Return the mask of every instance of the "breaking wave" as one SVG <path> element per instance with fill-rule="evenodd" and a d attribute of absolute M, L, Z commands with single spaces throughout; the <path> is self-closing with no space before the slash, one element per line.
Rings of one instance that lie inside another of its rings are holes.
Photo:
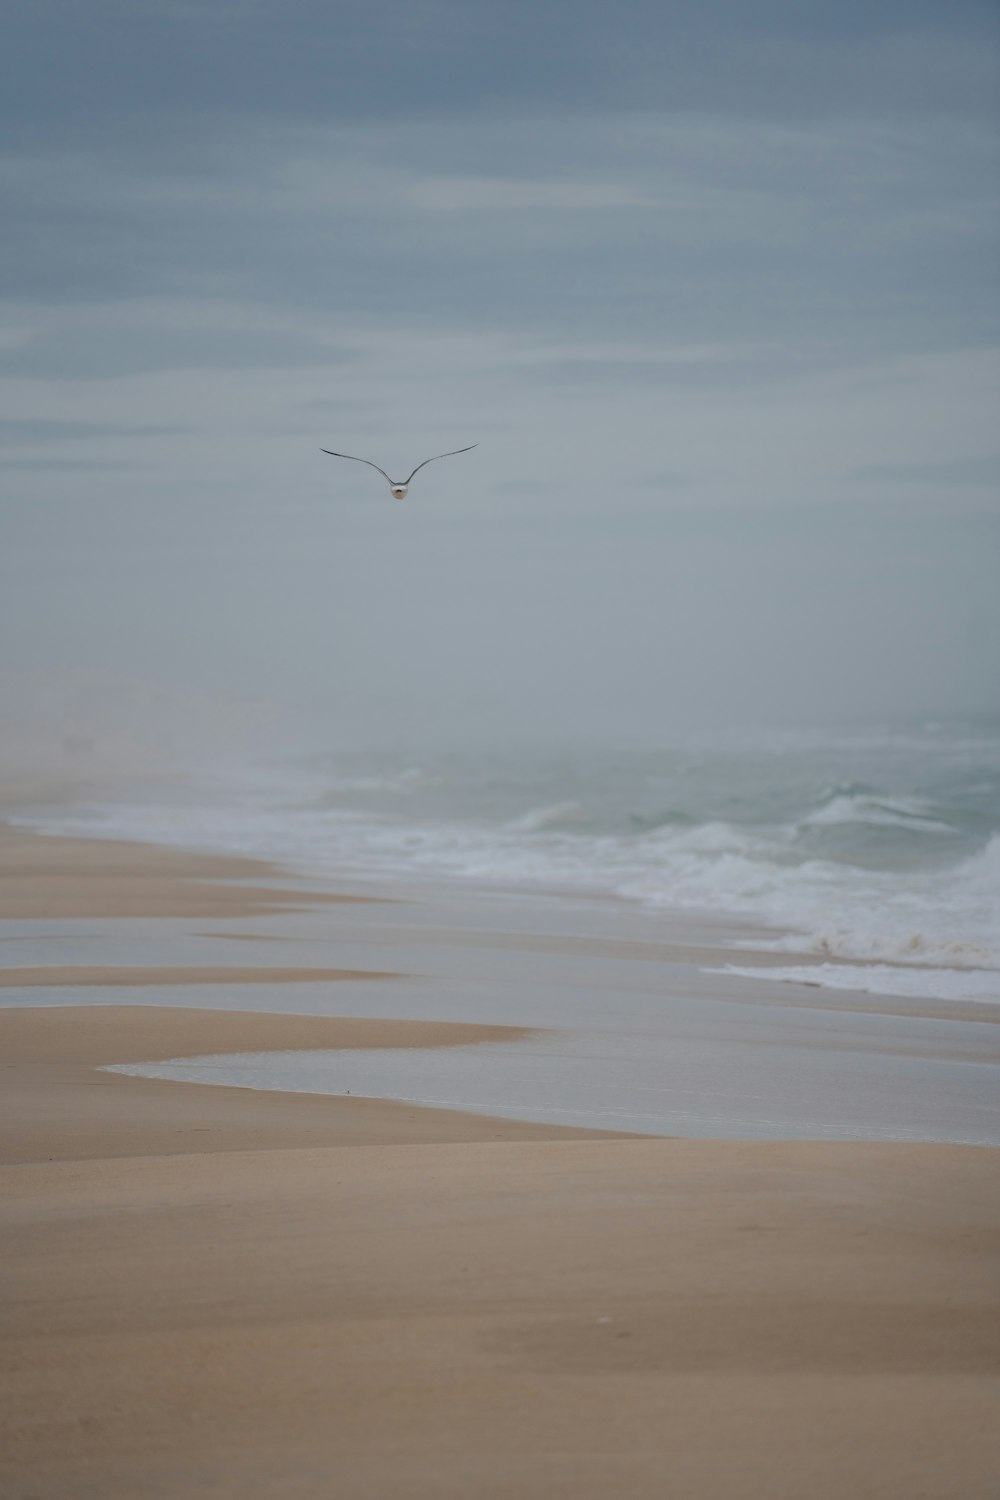
<path fill-rule="evenodd" d="M 865 965 L 870 984 L 900 983 L 876 967 L 937 966 L 939 988 L 949 989 L 942 973 L 1000 969 L 1000 745 L 993 735 L 932 743 L 852 740 L 821 748 L 787 739 L 772 747 L 718 751 L 680 750 L 550 761 L 451 756 L 394 762 L 391 757 L 329 757 L 242 775 L 191 780 L 154 804 L 146 789 L 125 803 L 92 806 L 51 820 L 59 829 L 242 852 L 276 859 L 312 875 L 351 874 L 400 881 L 416 877 L 604 892 L 657 909 L 706 911 L 760 923 L 759 947 L 778 955 L 804 954 Z M 814 983 L 843 983 L 842 967 L 835 974 L 810 970 Z"/>

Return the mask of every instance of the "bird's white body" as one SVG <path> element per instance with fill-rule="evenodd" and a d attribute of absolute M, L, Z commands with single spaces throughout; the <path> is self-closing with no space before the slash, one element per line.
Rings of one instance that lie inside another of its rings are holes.
<path fill-rule="evenodd" d="M 398 485 L 390 485 L 391 494 L 395 499 L 400 500 L 405 498 L 409 487 L 403 483 Z"/>

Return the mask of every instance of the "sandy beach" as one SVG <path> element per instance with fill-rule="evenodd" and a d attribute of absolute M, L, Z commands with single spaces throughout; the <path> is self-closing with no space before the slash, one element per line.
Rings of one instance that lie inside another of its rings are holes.
<path fill-rule="evenodd" d="M 218 1088 L 100 1072 L 100 1065 L 237 1052 L 490 1046 L 527 1036 L 531 1028 L 421 1018 L 267 1013 L 267 985 L 299 985 L 337 1010 L 337 997 L 408 982 L 388 968 L 316 965 L 305 945 L 229 967 L 188 963 L 181 931 L 232 918 L 245 939 L 261 916 L 309 910 L 349 911 L 357 896 L 307 890 L 258 862 L 5 830 L 0 842 L 0 908 L 10 995 L 36 988 L 45 1000 L 0 1008 L 4 1277 L 0 1494 L 20 1500 L 136 1500 L 148 1496 L 255 1496 L 297 1500 L 505 1500 L 509 1497 L 650 1500 L 984 1499 L 1000 1491 L 997 1268 L 1000 1186 L 993 1148 L 894 1142 L 668 1140 L 589 1131 L 370 1099 Z M 49 919 L 77 922 L 163 923 L 163 945 L 178 944 L 177 964 L 19 964 L 16 938 Z M 184 986 L 192 1004 L 100 1004 L 120 985 Z M 247 985 L 247 1008 L 212 1009 L 217 992 Z"/>

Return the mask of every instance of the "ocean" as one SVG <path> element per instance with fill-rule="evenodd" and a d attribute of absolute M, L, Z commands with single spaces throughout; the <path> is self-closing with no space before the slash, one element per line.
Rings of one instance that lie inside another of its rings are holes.
<path fill-rule="evenodd" d="M 138 780 L 111 799 L 94 797 L 73 807 L 32 811 L 34 827 L 265 856 L 312 876 L 588 892 L 666 912 L 706 913 L 756 925 L 750 945 L 773 952 L 774 964 L 753 975 L 885 994 L 1000 1002 L 1000 724 L 927 724 L 914 728 L 877 727 L 835 731 L 778 731 L 692 737 L 668 745 L 607 750 L 316 753 L 302 758 L 191 769 L 163 781 Z"/>

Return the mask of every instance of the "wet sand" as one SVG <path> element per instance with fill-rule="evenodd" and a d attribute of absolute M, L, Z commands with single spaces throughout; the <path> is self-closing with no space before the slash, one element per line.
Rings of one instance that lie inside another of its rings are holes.
<path fill-rule="evenodd" d="M 197 854 L 107 840 L 39 836 L 18 827 L 0 825 L 0 919 L 137 917 L 230 918 L 265 914 L 329 902 L 357 901 L 364 898 L 321 892 L 304 893 L 294 886 L 270 886 L 258 883 L 284 875 L 276 865 L 239 857 Z"/>
<path fill-rule="evenodd" d="M 619 1137 L 358 1099 L 214 1088 L 101 1073 L 98 1064 L 240 1050 L 482 1044 L 524 1035 L 524 1028 L 153 1006 L 93 1006 L 102 989 L 75 986 L 62 975 L 59 1006 L 1 1010 L 4 1276 L 0 1492 L 13 1500 L 139 1500 L 146 1496 L 255 1496 L 286 1500 L 509 1500 L 607 1500 L 841 1500 L 845 1497 L 982 1498 L 1000 1491 L 998 1280 L 1000 1178 L 995 1150 L 950 1145 L 696 1141 Z M 315 899 L 251 863 L 18 834 L 0 843 L 0 915 L 217 917 L 304 906 Z M 207 973 L 186 966 L 193 995 Z"/>

